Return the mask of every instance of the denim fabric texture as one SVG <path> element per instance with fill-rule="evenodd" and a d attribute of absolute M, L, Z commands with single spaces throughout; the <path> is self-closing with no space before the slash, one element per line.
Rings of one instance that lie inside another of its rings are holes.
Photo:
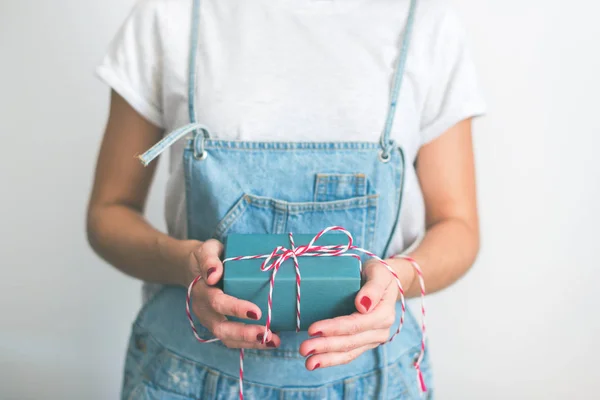
<path fill-rule="evenodd" d="M 396 227 L 401 209 L 405 162 L 403 153 L 389 137 L 405 62 L 416 2 L 412 0 L 396 71 L 393 80 L 388 118 L 378 143 L 348 142 L 323 143 L 305 142 L 252 142 L 224 141 L 212 137 L 209 128 L 197 123 L 195 106 L 197 29 L 200 1 L 195 0 L 190 54 L 189 107 L 191 124 L 173 131 L 140 158 L 145 165 L 178 140 L 190 135 L 183 159 L 185 169 L 188 237 L 200 240 L 214 238 L 222 240 L 232 233 L 278 233 L 315 234 L 328 226 L 337 225 L 344 227 L 353 235 L 356 245 L 383 256 Z M 127 353 L 122 399 L 238 399 L 239 351 L 225 347 L 220 343 L 199 344 L 192 334 L 185 312 L 186 292 L 184 288 L 166 286 L 143 306 L 134 325 Z M 403 330 L 393 342 L 364 353 L 349 364 L 309 371 L 304 366 L 305 359 L 298 352 L 299 344 L 308 338 L 307 332 L 281 332 L 282 345 L 273 351 L 245 350 L 244 394 L 247 399 L 408 399 L 434 398 L 432 389 L 423 397 L 419 392 L 414 364 L 420 350 L 420 327 L 408 310 Z M 427 385 L 431 388 L 431 374 L 427 352 L 421 366 Z M 200 336 L 210 339 L 211 333 L 197 323 Z M 399 319 L 401 308 L 397 306 L 396 324 Z"/>
<path fill-rule="evenodd" d="M 138 325 L 134 325 L 128 352 L 125 374 L 125 388 L 122 399 L 127 400 L 179 400 L 200 399 L 239 400 L 237 376 L 221 372 L 173 352 L 161 345 L 149 332 Z M 244 382 L 244 394 L 247 399 L 282 400 L 335 400 L 392 399 L 396 400 L 433 399 L 434 391 L 430 389 L 422 398 L 419 393 L 413 377 L 414 373 L 412 366 L 414 354 L 418 354 L 418 347 L 399 357 L 384 368 L 377 368 L 325 383 L 308 380 L 284 387 L 272 384 L 278 380 L 268 383 L 263 380 L 256 381 L 246 378 Z M 286 356 L 262 357 L 253 354 L 247 356 L 248 365 L 258 366 L 265 362 L 275 363 Z M 223 348 L 225 358 L 237 360 L 237 351 Z M 425 379 L 430 382 L 431 378 L 429 369 L 424 369 Z M 429 363 L 426 355 L 424 363 Z M 384 374 L 388 377 L 382 380 Z"/>

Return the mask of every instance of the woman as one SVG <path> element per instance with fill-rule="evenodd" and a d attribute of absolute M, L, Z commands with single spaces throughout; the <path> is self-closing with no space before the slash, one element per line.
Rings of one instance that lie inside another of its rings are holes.
<path fill-rule="evenodd" d="M 419 295 L 419 284 L 410 261 L 389 258 L 406 250 L 420 264 L 429 293 L 441 290 L 456 281 L 473 263 L 479 246 L 470 119 L 483 113 L 483 106 L 459 21 L 441 2 L 397 0 L 300 0 L 241 2 L 237 0 L 146 0 L 139 2 L 115 38 L 97 74 L 112 87 L 110 114 L 98 161 L 88 218 L 89 239 L 94 249 L 114 267 L 144 281 L 144 305 L 133 327 L 127 356 L 122 397 L 130 399 L 238 399 L 238 348 L 246 349 L 243 387 L 246 398 L 325 399 L 420 399 L 414 364 L 420 366 L 430 399 L 433 394 L 428 354 L 420 358 L 420 328 L 409 312 L 402 333 L 391 343 L 382 345 L 399 317 L 398 289 L 390 273 L 378 262 L 368 261 L 363 270 L 365 284 L 356 298 L 356 314 L 313 323 L 304 333 L 270 332 L 265 340 L 262 326 L 228 321 L 228 315 L 255 321 L 262 316 L 257 305 L 225 295 L 218 287 L 223 271 L 221 242 L 229 233 L 315 233 L 331 225 L 343 226 L 353 234 L 356 244 L 385 258 L 397 274 L 407 296 Z M 166 196 L 167 234 L 159 232 L 144 220 L 143 211 L 156 163 L 144 168 L 131 156 L 147 150 L 170 130 L 176 130 L 141 158 L 146 163 L 170 147 L 170 174 Z M 194 338 L 183 310 L 187 286 L 199 275 L 201 279 L 192 292 L 193 312 L 200 322 L 199 336 L 219 338 L 221 342 L 200 344 Z"/>

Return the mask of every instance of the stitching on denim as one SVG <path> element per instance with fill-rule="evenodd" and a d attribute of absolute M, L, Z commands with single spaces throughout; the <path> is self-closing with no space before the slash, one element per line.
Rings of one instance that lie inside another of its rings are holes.
<path fill-rule="evenodd" d="M 230 141 L 211 139 L 205 140 L 205 148 L 228 150 L 247 151 L 262 151 L 267 150 L 290 151 L 315 150 L 342 150 L 365 151 L 380 150 L 379 144 L 370 142 L 274 142 Z M 188 150 L 193 149 L 193 139 L 189 139 L 185 149 Z"/>
<path fill-rule="evenodd" d="M 305 358 L 298 353 L 297 349 L 283 348 L 276 348 L 278 349 L 267 350 L 249 349 L 245 350 L 245 356 L 248 358 L 254 356 L 258 358 L 271 358 L 296 359 L 303 359 Z"/>
<path fill-rule="evenodd" d="M 285 233 L 286 231 L 287 222 L 288 216 L 287 212 L 282 211 L 280 210 L 276 210 L 274 218 L 275 219 L 274 224 L 274 228 L 273 232 L 279 234 Z"/>
<path fill-rule="evenodd" d="M 206 140 L 205 147 L 214 148 L 220 148 L 232 150 L 340 150 L 344 149 L 353 150 L 361 149 L 368 150 L 378 148 L 378 144 L 367 142 L 253 142 L 249 141 L 245 142 L 212 140 Z"/>
<path fill-rule="evenodd" d="M 368 179 L 364 173 L 316 173 L 315 193 L 313 197 L 314 202 L 322 202 L 333 201 L 329 199 L 333 197 L 337 190 L 338 186 L 343 185 L 351 187 L 352 194 L 350 198 L 366 196 L 365 183 Z"/>
<path fill-rule="evenodd" d="M 379 194 L 357 197 L 349 199 L 323 202 L 289 202 L 268 197 L 264 197 L 247 195 L 247 201 L 252 205 L 256 207 L 286 211 L 290 214 L 294 214 L 306 212 L 344 210 L 356 208 L 362 208 L 371 206 L 377 202 Z"/>
<path fill-rule="evenodd" d="M 316 174 L 315 179 L 314 187 L 313 202 L 317 202 L 325 192 L 325 188 L 324 183 L 320 178 L 320 174 Z"/>
<path fill-rule="evenodd" d="M 221 375 L 216 371 L 207 367 L 206 366 L 207 372 L 205 381 L 210 385 L 205 385 L 208 387 L 203 388 L 203 395 L 207 396 L 211 399 L 215 398 L 217 393 L 219 380 Z"/>
<path fill-rule="evenodd" d="M 366 249 L 373 248 L 373 243 L 375 236 L 377 224 L 378 213 L 379 209 L 378 207 L 378 203 L 375 203 L 372 207 L 368 207 L 366 211 L 367 212 L 365 224 L 365 228 L 367 231 L 365 234 L 365 243 L 364 245 Z"/>
<path fill-rule="evenodd" d="M 356 185 L 356 189 L 358 194 L 361 195 L 367 195 L 366 188 L 366 183 L 368 180 L 365 174 L 357 174 L 356 177 L 357 182 Z"/>
<path fill-rule="evenodd" d="M 217 225 L 213 236 L 218 238 L 222 238 L 226 232 L 230 229 L 231 225 L 241 217 L 244 213 L 249 204 L 249 202 L 246 195 L 242 195 L 239 199 L 226 214 L 223 218 Z"/>

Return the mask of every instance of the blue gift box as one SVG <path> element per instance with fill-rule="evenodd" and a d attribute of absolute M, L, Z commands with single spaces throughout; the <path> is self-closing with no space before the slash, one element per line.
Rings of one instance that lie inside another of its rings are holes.
<path fill-rule="evenodd" d="M 342 256 L 336 257 L 318 257 L 300 256 L 298 260 L 301 277 L 301 330 L 307 330 L 310 325 L 317 321 L 350 314 L 355 311 L 354 300 L 361 284 L 359 260 L 353 257 Z M 224 265 L 223 289 L 226 294 L 252 302 L 262 309 L 262 318 L 257 321 L 243 320 L 244 323 L 266 324 L 269 281 L 273 270 L 263 271 L 259 268 L 265 259 L 229 261 Z M 288 259 L 281 266 L 276 275 L 273 296 L 271 331 L 296 331 L 296 277 L 293 259 Z M 279 245 L 290 249 L 289 235 L 283 234 L 230 234 L 225 241 L 225 258 L 269 254 Z M 347 235 L 336 233 L 327 233 L 317 240 L 316 245 L 342 245 L 347 243 Z M 293 236 L 296 247 L 308 244 L 314 235 L 299 234 Z"/>

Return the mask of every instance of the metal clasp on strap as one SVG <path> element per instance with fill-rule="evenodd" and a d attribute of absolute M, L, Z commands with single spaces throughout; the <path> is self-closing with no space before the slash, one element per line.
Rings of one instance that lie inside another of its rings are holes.
<path fill-rule="evenodd" d="M 386 163 L 390 161 L 391 159 L 391 153 L 394 147 L 396 146 L 395 141 L 391 140 L 385 145 L 384 147 L 382 143 L 382 147 L 378 154 L 378 157 L 381 162 Z"/>
<path fill-rule="evenodd" d="M 200 161 L 206 159 L 209 153 L 205 149 L 205 141 L 209 136 L 208 131 L 201 129 L 194 134 L 193 141 L 193 154 L 195 159 Z"/>

